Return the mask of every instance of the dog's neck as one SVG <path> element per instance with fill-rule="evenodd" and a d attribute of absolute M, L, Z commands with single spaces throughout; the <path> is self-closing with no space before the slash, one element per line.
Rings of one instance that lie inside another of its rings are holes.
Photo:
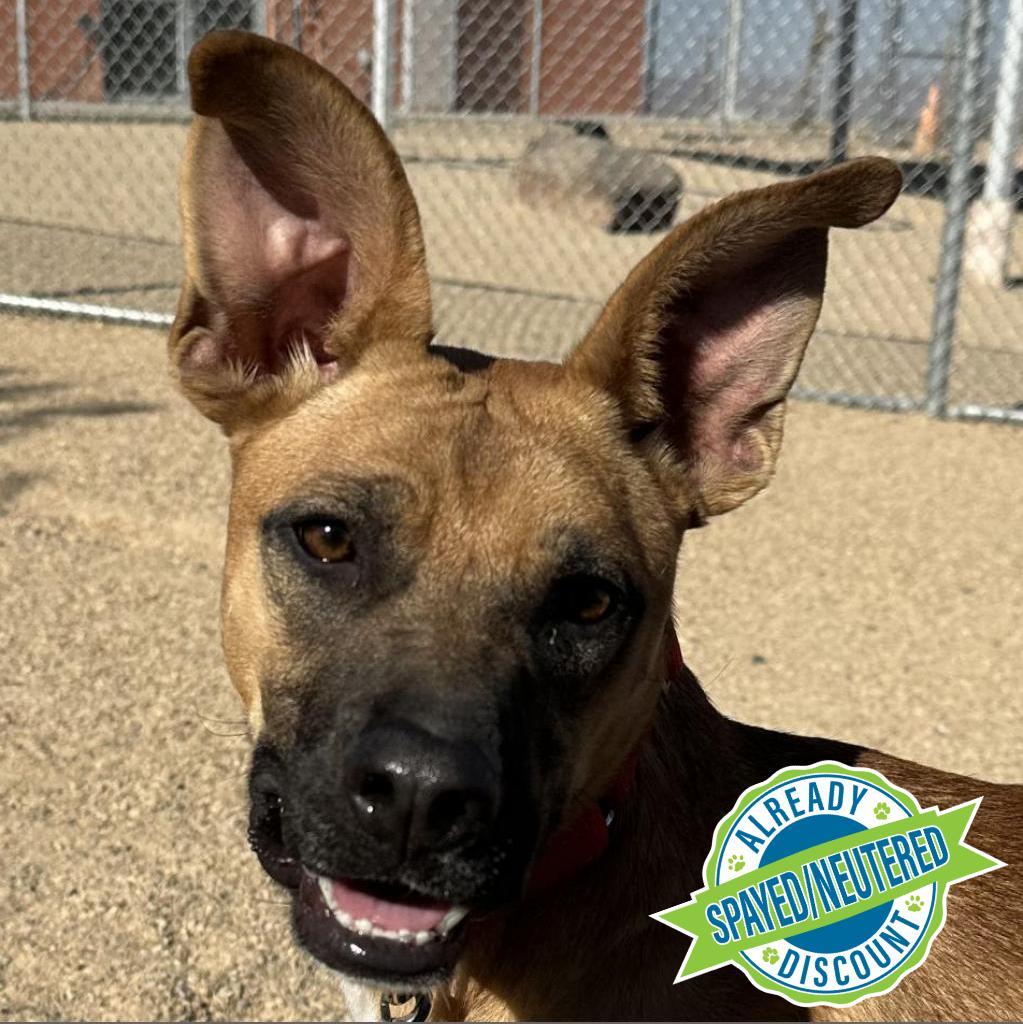
<path fill-rule="evenodd" d="M 651 734 L 639 753 L 634 784 L 612 827 L 611 843 L 601 859 L 561 885 L 527 901 L 505 917 L 475 924 L 466 958 L 449 991 L 436 994 L 435 1019 L 677 1019 L 684 1017 L 768 1018 L 792 1015 L 792 1006 L 756 990 L 735 971 L 718 971 L 675 987 L 672 983 L 686 950 L 686 939 L 649 919 L 650 914 L 683 901 L 702 884 L 701 873 L 715 827 L 743 790 L 785 766 L 829 758 L 852 759 L 856 750 L 845 745 L 770 732 L 731 721 L 715 709 L 693 674 L 684 667 L 663 692 Z"/>

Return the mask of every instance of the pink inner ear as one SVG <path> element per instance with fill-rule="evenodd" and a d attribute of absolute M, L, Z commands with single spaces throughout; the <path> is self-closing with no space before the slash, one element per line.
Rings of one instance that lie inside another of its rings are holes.
<path fill-rule="evenodd" d="M 691 383 L 691 399 L 702 406 L 695 437 L 705 446 L 718 451 L 743 471 L 756 470 L 759 456 L 745 429 L 755 411 L 783 370 L 785 357 L 776 332 L 779 309 L 774 308 L 775 303 L 732 310 L 727 322 L 705 307 L 690 320 L 697 349 L 694 356 Z"/>
<path fill-rule="evenodd" d="M 275 168 L 258 176 L 226 133 L 216 151 L 220 166 L 207 172 L 206 179 L 214 183 L 205 198 L 198 199 L 203 223 L 201 258 L 214 302 L 227 312 L 232 336 L 226 346 L 260 372 L 277 373 L 287 361 L 289 350 L 304 340 L 323 367 L 337 362 L 324 349 L 324 335 L 331 318 L 340 310 L 348 293 L 351 249 L 346 235 L 327 223 L 317 202 Z"/>
<path fill-rule="evenodd" d="M 318 362 L 325 365 L 337 361 L 324 350 L 325 330 L 331 318 L 343 305 L 347 291 L 350 253 L 347 243 L 341 238 L 330 234 L 321 222 L 284 215 L 271 222 L 264 231 L 266 247 L 266 274 L 270 289 L 272 305 L 265 348 L 279 359 L 286 354 L 288 348 L 304 340 L 310 347 Z"/>
<path fill-rule="evenodd" d="M 685 445 L 692 459 L 710 454 L 741 472 L 757 472 L 764 456 L 750 429 L 768 408 L 783 397 L 794 374 L 814 319 L 806 316 L 822 283 L 822 274 L 804 260 L 779 255 L 680 298 L 667 330 L 676 335 L 676 342 L 665 347 L 669 359 L 668 384 L 675 393 L 668 406 L 682 411 L 677 417 L 686 436 Z"/>

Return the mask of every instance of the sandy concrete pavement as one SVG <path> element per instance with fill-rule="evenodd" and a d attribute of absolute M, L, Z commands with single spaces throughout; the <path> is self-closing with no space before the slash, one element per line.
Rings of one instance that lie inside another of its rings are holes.
<path fill-rule="evenodd" d="M 244 842 L 246 745 L 241 717 L 220 660 L 216 616 L 228 466 L 221 440 L 168 386 L 161 335 L 131 328 L 0 317 L 0 825 L 0 1018 L 324 1018 L 343 1011 L 336 983 L 292 949 L 282 899 L 262 877 Z M 1023 779 L 1023 431 L 994 425 L 947 423 L 795 404 L 778 477 L 769 493 L 686 541 L 681 566 L 677 613 L 688 658 L 722 709 L 752 721 L 875 745 L 940 767 L 1002 780 Z"/>

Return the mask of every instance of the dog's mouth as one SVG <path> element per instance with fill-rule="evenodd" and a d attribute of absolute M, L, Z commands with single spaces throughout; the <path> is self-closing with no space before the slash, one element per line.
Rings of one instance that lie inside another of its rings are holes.
<path fill-rule="evenodd" d="M 469 908 L 418 896 L 412 890 L 399 886 L 389 886 L 379 883 L 351 883 L 314 875 L 323 901 L 339 924 L 347 930 L 381 939 L 420 946 L 448 937 L 469 913 Z"/>
<path fill-rule="evenodd" d="M 293 922 L 297 938 L 310 953 L 330 967 L 386 987 L 430 988 L 444 979 L 454 967 L 463 947 L 469 908 L 431 899 L 399 886 L 328 878 L 304 869 L 293 907 Z"/>
<path fill-rule="evenodd" d="M 329 967 L 385 987 L 408 988 L 435 986 L 450 974 L 464 946 L 469 907 L 447 902 L 399 883 L 329 877 L 304 864 L 288 850 L 283 838 L 281 800 L 276 794 L 263 793 L 252 805 L 248 839 L 267 875 L 293 891 L 292 918 L 296 937 L 309 953 Z"/>

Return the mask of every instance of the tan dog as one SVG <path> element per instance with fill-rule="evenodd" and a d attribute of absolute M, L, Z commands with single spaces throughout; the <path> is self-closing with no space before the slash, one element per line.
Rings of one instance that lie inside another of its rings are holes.
<path fill-rule="evenodd" d="M 801 1015 L 730 968 L 673 986 L 686 941 L 648 918 L 695 890 L 715 825 L 743 789 L 781 768 L 829 758 L 879 769 L 928 807 L 985 796 L 970 841 L 1011 866 L 954 888 L 947 923 L 926 964 L 889 995 L 835 1015 L 872 1018 L 986 1018 L 1023 1014 L 1020 790 L 952 776 L 841 743 L 768 732 L 724 719 L 685 670 L 664 686 L 677 549 L 686 530 L 749 499 L 769 481 L 781 441 L 784 401 L 821 308 L 829 227 L 858 227 L 880 216 L 898 195 L 900 174 L 887 160 L 860 159 L 806 179 L 734 195 L 673 230 L 633 271 L 565 365 L 497 360 L 432 347 L 430 295 L 416 205 L 397 155 L 368 113 L 332 75 L 288 48 L 241 32 L 211 34 L 194 49 L 189 66 L 195 113 L 182 179 L 187 275 L 169 349 L 182 390 L 228 434 L 234 471 L 223 595 L 223 637 L 231 677 L 247 707 L 257 744 L 251 776 L 251 841 L 270 875 L 293 889 L 297 939 L 326 964 L 378 988 L 433 992 L 435 1018 L 771 1018 Z M 580 826 L 635 760 L 635 778 L 611 828 L 607 850 Z"/>

